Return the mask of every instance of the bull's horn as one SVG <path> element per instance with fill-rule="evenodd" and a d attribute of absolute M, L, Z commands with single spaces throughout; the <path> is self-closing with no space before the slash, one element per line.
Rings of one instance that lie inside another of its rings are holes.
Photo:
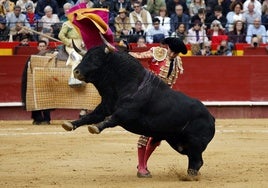
<path fill-rule="evenodd" d="M 87 51 L 85 50 L 79 49 L 75 44 L 73 38 L 72 41 L 72 45 L 75 51 L 82 56 L 84 56 L 85 55 Z"/>
<path fill-rule="evenodd" d="M 105 53 L 113 52 L 117 49 L 107 41 L 101 33 L 100 34 L 101 38 L 106 46 L 105 51 Z"/>

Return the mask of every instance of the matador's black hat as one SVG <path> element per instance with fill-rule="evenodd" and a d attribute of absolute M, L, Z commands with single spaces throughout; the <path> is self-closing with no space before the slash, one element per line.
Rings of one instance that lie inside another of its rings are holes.
<path fill-rule="evenodd" d="M 161 43 L 169 46 L 170 50 L 176 53 L 180 53 L 185 54 L 187 53 L 187 48 L 185 44 L 184 45 L 183 41 L 178 38 L 172 37 L 168 37 L 164 39 L 163 40 Z"/>

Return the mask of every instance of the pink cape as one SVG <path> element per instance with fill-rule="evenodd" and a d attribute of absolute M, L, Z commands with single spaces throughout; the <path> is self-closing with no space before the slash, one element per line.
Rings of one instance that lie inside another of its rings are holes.
<path fill-rule="evenodd" d="M 88 50 L 93 47 L 98 46 L 103 44 L 103 40 L 101 39 L 100 34 L 100 32 L 109 43 L 113 44 L 114 40 L 113 36 L 113 32 L 111 30 L 108 25 L 109 17 L 109 10 L 101 8 L 86 8 L 86 3 L 81 3 L 69 9 L 68 18 L 73 24 L 80 33 L 87 49 Z"/>

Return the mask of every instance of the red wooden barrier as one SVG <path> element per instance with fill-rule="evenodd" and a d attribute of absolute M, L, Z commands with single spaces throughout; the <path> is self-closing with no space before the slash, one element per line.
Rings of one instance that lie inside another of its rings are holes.
<path fill-rule="evenodd" d="M 28 60 L 29 56 L 27 55 L 22 55 L 18 56 L 0 56 L 0 67 L 1 65 L 0 74 L 0 89 L 1 87 L 0 94 L 0 103 L 7 102 L 20 102 L 21 100 L 20 93 L 22 73 L 27 60 Z"/>
<path fill-rule="evenodd" d="M 245 47 L 243 48 L 244 54 L 245 55 L 268 55 L 268 51 L 266 47 L 261 46 L 259 47 L 254 48 L 256 47 Z"/>
<path fill-rule="evenodd" d="M 185 69 L 184 74 L 180 75 L 177 83 L 174 87 L 175 90 L 179 90 L 184 92 L 187 94 L 205 101 L 268 101 L 268 56 L 242 56 L 238 57 L 216 56 L 205 57 L 193 56 L 191 57 L 182 57 L 184 68 Z M 0 88 L 2 88 L 0 92 L 0 103 L 7 102 L 20 102 L 20 86 L 22 71 L 28 56 L 21 56 L 0 56 L 0 63 L 1 67 L 0 72 Z M 146 66 L 147 62 L 142 62 Z"/>

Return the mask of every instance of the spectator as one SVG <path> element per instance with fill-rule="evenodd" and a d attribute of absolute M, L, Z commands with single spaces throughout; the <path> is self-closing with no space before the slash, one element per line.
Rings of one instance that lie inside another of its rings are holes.
<path fill-rule="evenodd" d="M 0 41 L 9 41 L 9 36 L 10 30 L 8 26 L 6 24 L 6 19 L 2 16 L 0 16 Z"/>
<path fill-rule="evenodd" d="M 115 22 L 115 18 L 117 15 L 116 11 L 115 13 L 114 10 L 114 3 L 113 5 L 112 1 L 108 0 L 95 0 L 94 3 L 93 9 L 94 8 L 104 8 L 109 10 L 109 21 L 108 23 L 110 28 L 114 33 L 115 31 L 116 30 L 114 26 Z"/>
<path fill-rule="evenodd" d="M 125 8 L 120 8 L 122 9 L 119 9 L 118 15 L 115 19 L 115 27 L 116 31 L 115 35 L 115 39 L 119 41 L 119 40 L 123 39 L 127 39 L 129 35 L 130 29 L 131 31 L 131 26 L 129 17 L 127 16 L 127 12 Z"/>
<path fill-rule="evenodd" d="M 251 41 L 250 45 L 251 43 L 251 47 L 255 47 L 253 48 L 259 47 L 261 42 L 261 38 L 256 35 L 253 35 Z"/>
<path fill-rule="evenodd" d="M 160 8 L 165 7 L 166 7 L 166 5 L 165 0 L 147 0 L 147 5 L 146 9 L 150 12 L 151 16 L 154 17 L 159 16 L 159 14 Z"/>
<path fill-rule="evenodd" d="M 217 55 L 228 56 L 232 56 L 232 51 L 228 46 L 228 41 L 226 40 L 222 40 L 221 42 L 217 47 L 217 52 L 214 54 Z"/>
<path fill-rule="evenodd" d="M 26 15 L 21 13 L 21 7 L 16 5 L 14 7 L 14 11 L 10 13 L 6 16 L 7 24 L 9 28 L 13 28 L 18 21 L 22 23 L 24 27 L 25 26 L 26 26 L 30 28 L 30 25 L 26 18 Z"/>
<path fill-rule="evenodd" d="M 248 28 L 250 24 L 251 26 L 256 18 L 261 19 L 261 15 L 260 13 L 255 11 L 254 8 L 255 4 L 254 6 L 254 3 L 248 3 L 248 5 L 247 10 L 244 10 L 243 16 L 243 20 Z"/>
<path fill-rule="evenodd" d="M 209 56 L 213 55 L 211 51 L 211 43 L 209 41 L 205 41 L 207 42 L 204 42 L 203 48 L 200 49 L 196 54 L 196 55 L 205 56 Z"/>
<path fill-rule="evenodd" d="M 227 19 L 226 30 L 229 32 L 233 30 L 233 26 L 235 21 L 239 20 L 243 20 L 243 16 L 242 11 L 243 13 L 243 7 L 242 3 L 238 1 L 234 1 L 231 5 L 231 11 L 226 15 Z"/>
<path fill-rule="evenodd" d="M 124 8 L 128 13 L 134 10 L 132 9 L 130 0 L 113 0 L 113 4 L 114 4 L 113 8 L 114 8 L 113 12 L 118 13 L 119 11 L 119 9 Z"/>
<path fill-rule="evenodd" d="M 13 39 L 11 40 L 16 41 L 21 41 L 23 37 L 27 37 L 29 40 L 34 41 L 32 32 L 28 29 L 26 28 L 28 27 L 23 26 L 23 22 L 19 21 L 17 21 L 14 27 L 10 28 L 10 37 L 11 35 Z"/>
<path fill-rule="evenodd" d="M 207 28 L 205 24 L 206 16 L 206 10 L 204 8 L 200 8 L 198 11 L 198 13 L 194 15 L 191 19 L 191 27 L 193 27 L 193 23 L 197 20 L 202 23 L 202 28 L 205 29 Z"/>
<path fill-rule="evenodd" d="M 221 23 L 222 27 L 225 28 L 227 21 L 226 17 L 223 15 L 222 11 L 222 7 L 219 5 L 217 5 L 214 9 L 214 14 L 211 15 L 205 20 L 207 27 L 211 27 L 208 25 L 210 25 L 212 21 L 217 20 Z"/>
<path fill-rule="evenodd" d="M 64 9 L 64 4 L 69 3 L 72 5 L 70 6 L 74 6 L 74 1 L 72 0 L 59 0 L 61 1 L 56 1 L 58 2 L 59 12 L 58 16 L 60 19 L 63 15 L 64 17 L 65 12 Z"/>
<path fill-rule="evenodd" d="M 171 33 L 175 31 L 178 27 L 180 23 L 184 23 L 186 27 L 186 30 L 188 30 L 189 26 L 189 20 L 190 20 L 188 15 L 184 13 L 183 12 L 183 6 L 179 4 L 175 8 L 175 12 L 177 13 L 172 14 L 170 18 L 171 32 Z"/>
<path fill-rule="evenodd" d="M 254 5 L 254 11 L 258 13 L 260 15 L 262 14 L 261 10 L 262 12 L 262 7 L 261 3 L 257 0 L 246 0 L 243 4 L 243 9 L 245 12 L 248 11 L 248 5 L 249 3 L 253 3 Z"/>
<path fill-rule="evenodd" d="M 63 7 L 64 14 L 60 17 L 60 21 L 63 22 L 67 21 L 68 20 L 67 15 L 68 11 L 73 5 L 72 4 L 67 2 L 67 3 L 64 4 Z"/>
<path fill-rule="evenodd" d="M 231 11 L 230 8 L 230 6 L 233 1 L 243 1 L 241 0 L 220 0 L 219 2 L 218 0 L 218 5 L 216 5 L 213 10 L 214 12 L 216 7 L 217 6 L 219 5 L 220 6 L 222 7 L 222 13 L 225 18 L 227 14 L 227 13 Z"/>
<path fill-rule="evenodd" d="M 7 15 L 7 14 L 12 12 L 14 11 L 15 3 L 9 0 L 1 0 L 0 3 L 0 15 L 3 16 Z"/>
<path fill-rule="evenodd" d="M 38 30 L 36 29 L 38 29 L 37 24 L 40 19 L 40 17 L 36 14 L 34 13 L 34 9 L 33 4 L 29 3 L 28 5 L 28 3 L 24 6 L 26 6 L 26 11 L 27 11 L 25 15 L 26 15 L 26 18 L 29 23 L 31 28 L 34 29 Z"/>
<path fill-rule="evenodd" d="M 61 23 L 60 22 L 59 18 L 57 14 L 53 14 L 53 12 L 52 7 L 48 5 L 44 9 L 45 15 L 43 16 L 42 17 L 40 21 L 42 24 L 42 33 L 43 33 L 49 36 L 54 37 L 53 30 L 52 24 L 53 25 L 57 23 Z"/>
<path fill-rule="evenodd" d="M 193 16 L 198 14 L 198 10 L 201 8 L 205 10 L 206 8 L 206 6 L 204 0 L 192 0 L 192 1 L 189 7 L 189 13 L 190 17 L 194 17 Z"/>
<path fill-rule="evenodd" d="M 25 35 L 20 38 L 20 42 L 18 46 L 22 47 L 20 46 L 22 46 L 26 47 L 24 46 L 30 46 L 29 43 L 29 39 L 27 35 Z"/>
<path fill-rule="evenodd" d="M 34 4 L 32 0 L 19 0 L 16 2 L 16 6 L 17 5 L 21 7 L 21 12 L 24 14 L 28 13 L 27 12 L 27 8 L 30 4 L 32 7 L 34 12 Z"/>
<path fill-rule="evenodd" d="M 33 125 L 49 125 L 51 120 L 50 113 L 51 110 L 49 109 L 45 109 L 47 110 L 40 110 L 32 111 L 32 116 L 31 116 L 33 120 Z M 39 52 L 37 55 L 45 56 L 44 55 L 49 52 L 48 47 L 48 43 L 47 45 L 46 41 L 40 40 L 39 42 L 38 40 L 37 48 L 39 51 Z"/>
<path fill-rule="evenodd" d="M 141 21 L 136 21 L 135 26 L 135 27 L 130 30 L 129 35 L 128 42 L 131 43 L 136 43 L 139 37 L 142 36 L 145 38 L 146 38 L 146 32 L 142 29 L 142 25 Z"/>
<path fill-rule="evenodd" d="M 252 36 L 255 35 L 260 38 L 261 42 L 264 44 L 266 44 L 267 41 L 266 36 L 266 30 L 264 26 L 260 24 L 262 23 L 261 22 L 259 18 L 256 18 L 254 21 L 253 25 L 250 25 L 247 30 L 247 34 L 246 39 L 247 43 L 250 44 L 252 39 Z"/>
<path fill-rule="evenodd" d="M 94 3 L 93 9 L 94 8 L 105 8 L 109 10 L 111 12 L 114 17 L 116 14 L 116 12 L 114 12 L 114 6 L 112 2 L 108 0 L 95 0 Z"/>
<path fill-rule="evenodd" d="M 268 0 L 264 0 L 262 6 L 262 13 L 261 20 L 263 25 L 265 26 L 266 30 L 268 30 Z"/>
<path fill-rule="evenodd" d="M 52 14 L 60 15 L 59 14 L 59 8 L 58 4 L 56 0 L 38 0 L 36 5 L 35 12 L 37 14 L 41 17 L 45 16 L 45 7 L 50 6 L 52 9 Z"/>
<path fill-rule="evenodd" d="M 175 32 L 172 33 L 171 36 L 172 37 L 178 38 L 184 42 L 184 44 L 187 44 L 188 43 L 187 38 L 187 33 L 185 25 L 182 23 L 181 23 L 175 31 Z"/>
<path fill-rule="evenodd" d="M 205 2 L 206 6 L 206 10 L 207 14 L 208 17 L 213 14 L 214 10 L 214 9 L 217 5 L 221 5 L 219 3 L 222 1 L 220 0 L 221 1 L 210 0 L 206 0 Z"/>
<path fill-rule="evenodd" d="M 136 1 L 138 1 L 141 5 L 141 7 L 146 9 L 147 4 L 147 0 L 132 0 L 132 4 Z M 133 8 L 133 7 L 132 6 L 132 8 Z"/>
<path fill-rule="evenodd" d="M 74 4 L 76 5 L 80 3 L 86 3 L 87 4 L 86 7 L 89 8 L 93 8 L 94 7 L 94 3 L 90 0 L 76 0 L 78 1 Z"/>
<path fill-rule="evenodd" d="M 208 39 L 212 41 L 212 44 L 219 44 L 221 40 L 225 39 L 226 40 L 228 39 L 227 35 L 225 35 L 225 30 L 222 26 L 220 21 L 216 20 L 215 20 L 211 23 L 211 27 L 212 28 L 208 29 L 207 33 Z"/>
<path fill-rule="evenodd" d="M 169 35 L 168 33 L 165 29 L 161 29 L 160 26 L 160 20 L 158 18 L 154 18 L 153 21 L 153 26 L 149 28 L 148 29 L 147 33 L 146 40 L 148 43 L 160 43 L 163 39 L 168 37 Z"/>
<path fill-rule="evenodd" d="M 167 16 L 167 11 L 166 7 L 161 7 L 159 11 L 159 16 L 156 16 L 156 19 L 157 17 L 160 21 L 160 28 L 162 28 L 169 32 L 170 32 L 170 17 Z"/>
<path fill-rule="evenodd" d="M 1 2 L 0 0 L 0 16 L 4 17 L 6 13 L 4 12 L 6 12 L 2 3 Z"/>
<path fill-rule="evenodd" d="M 197 19 L 194 23 L 193 27 L 188 30 L 188 34 L 187 39 L 188 39 L 188 43 L 193 44 L 197 44 L 201 45 L 206 41 L 208 41 L 207 34 L 206 36 L 206 32 L 203 28 L 202 30 L 202 23 L 198 20 Z"/>
<path fill-rule="evenodd" d="M 246 40 L 246 31 L 244 25 L 245 24 L 241 21 L 239 20 L 234 23 L 234 28 L 232 32 L 231 30 L 228 34 L 228 46 L 232 49 L 234 49 L 235 44 L 238 43 L 247 43 Z"/>
<path fill-rule="evenodd" d="M 206 36 L 206 32 L 202 27 L 202 23 L 198 20 L 196 20 L 192 28 L 191 27 L 188 31 L 187 39 L 191 46 L 191 51 L 193 55 L 196 55 L 199 51 L 202 46 L 203 46 L 204 42 L 208 41 L 207 34 Z"/>
<path fill-rule="evenodd" d="M 267 29 L 266 36 L 267 36 L 268 36 L 268 32 L 268 31 Z M 267 50 L 268 52 L 268 46 L 266 46 Z M 268 37 L 267 38 L 267 41 L 266 41 L 268 44 Z"/>
<path fill-rule="evenodd" d="M 140 36 L 137 41 L 137 45 L 138 49 L 140 47 L 147 47 L 145 38 L 142 36 Z"/>
<path fill-rule="evenodd" d="M 178 6 L 176 5 L 181 5 L 183 7 L 182 11 L 184 12 L 181 12 L 188 15 L 189 14 L 189 10 L 186 4 L 185 0 L 166 0 L 166 4 L 168 15 L 170 18 L 171 16 L 172 15 L 176 13 L 176 9 L 173 8 Z"/>
<path fill-rule="evenodd" d="M 133 4 L 134 11 L 130 12 L 129 16 L 131 25 L 133 27 L 135 27 L 135 24 L 138 20 L 141 21 L 142 25 L 142 29 L 146 31 L 147 31 L 148 27 L 152 25 L 152 18 L 150 13 L 146 10 L 141 7 L 141 3 L 137 1 Z"/>

